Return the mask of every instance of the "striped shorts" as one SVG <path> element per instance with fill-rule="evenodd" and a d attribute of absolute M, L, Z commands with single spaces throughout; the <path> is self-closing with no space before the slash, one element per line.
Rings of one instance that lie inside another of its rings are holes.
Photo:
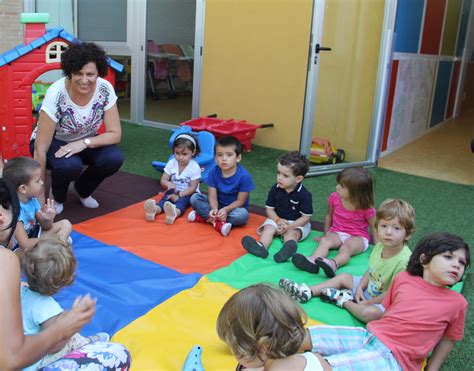
<path fill-rule="evenodd" d="M 392 353 L 385 345 L 372 334 L 364 328 L 344 326 L 323 326 L 313 326 L 308 328 L 311 338 L 313 347 L 311 351 L 321 354 L 331 366 L 333 370 L 374 370 L 378 371 L 383 370 L 402 370 Z"/>

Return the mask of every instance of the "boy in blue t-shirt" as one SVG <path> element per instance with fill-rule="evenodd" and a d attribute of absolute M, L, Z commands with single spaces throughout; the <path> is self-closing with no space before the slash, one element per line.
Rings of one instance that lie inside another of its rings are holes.
<path fill-rule="evenodd" d="M 224 136 L 217 141 L 215 148 L 215 159 L 218 165 L 209 172 L 207 179 L 208 189 L 208 195 L 196 193 L 191 197 L 190 203 L 194 210 L 189 213 L 188 218 L 189 222 L 206 222 L 212 224 L 214 228 L 224 236 L 228 235 L 233 225 L 237 226 L 246 225 L 248 218 L 249 192 L 255 188 L 252 178 L 248 171 L 238 164 L 241 160 L 242 145 L 234 136 Z"/>
<path fill-rule="evenodd" d="M 277 166 L 277 182 L 269 191 L 266 203 L 266 210 L 267 218 L 256 232 L 261 236 L 259 241 L 250 236 L 243 237 L 242 242 L 243 247 L 250 253 L 265 259 L 268 255 L 268 249 L 275 235 L 280 235 L 284 242 L 283 247 L 273 256 L 276 262 L 281 263 L 289 259 L 297 250 L 297 241 L 304 240 L 311 231 L 310 219 L 313 212 L 312 203 L 312 194 L 301 184 L 309 168 L 309 161 L 305 156 L 296 151 L 285 154 L 280 160 Z"/>
<path fill-rule="evenodd" d="M 20 213 L 15 231 L 15 244 L 13 249 L 21 248 L 25 250 L 32 249 L 40 237 L 46 237 L 56 234 L 65 242 L 71 241 L 70 236 L 72 229 L 71 223 L 65 219 L 55 222 L 54 221 L 56 214 L 53 200 L 48 199 L 45 205 L 41 206 L 39 202 L 38 198 L 43 189 L 43 181 L 41 178 L 41 167 L 39 162 L 29 157 L 17 157 L 9 160 L 5 166 L 3 173 L 3 178 L 16 190 L 20 204 Z"/>

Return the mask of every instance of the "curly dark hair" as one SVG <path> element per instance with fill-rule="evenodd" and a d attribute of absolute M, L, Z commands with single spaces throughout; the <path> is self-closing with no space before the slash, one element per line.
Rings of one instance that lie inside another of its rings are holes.
<path fill-rule="evenodd" d="M 423 271 L 424 269 L 422 264 L 429 264 L 429 263 L 435 255 L 441 254 L 447 252 L 453 252 L 459 249 L 465 249 L 466 257 L 466 264 L 462 279 L 467 269 L 470 265 L 470 251 L 469 246 L 461 237 L 445 232 L 436 232 L 423 237 L 417 244 L 412 253 L 407 266 L 407 271 L 410 275 L 423 277 Z"/>
<path fill-rule="evenodd" d="M 61 54 L 61 68 L 66 77 L 71 78 L 71 75 L 77 73 L 87 64 L 91 62 L 95 63 L 100 77 L 106 76 L 108 68 L 108 58 L 105 52 L 101 47 L 94 43 L 79 43 L 77 44 L 70 44 L 66 50 Z"/>
<path fill-rule="evenodd" d="M 30 288 L 32 290 L 46 296 L 51 296 L 57 293 L 60 289 L 73 283 L 74 279 L 74 275 L 77 263 L 70 245 L 60 239 L 57 235 L 39 240 L 32 249 L 26 250 L 21 261 L 23 270 Z"/>
<path fill-rule="evenodd" d="M 20 208 L 17 193 L 9 183 L 4 179 L 0 177 L 0 203 L 3 208 L 7 210 L 11 210 L 12 214 L 12 220 L 10 224 L 3 229 L 6 230 L 11 228 L 10 233 L 6 241 L 0 241 L 0 244 L 7 246 L 15 230 L 20 212 Z"/>
<path fill-rule="evenodd" d="M 292 171 L 294 176 L 305 176 L 309 169 L 310 164 L 308 159 L 303 155 L 296 151 L 292 151 L 287 153 L 281 157 L 279 163 L 283 166 L 289 167 Z"/>

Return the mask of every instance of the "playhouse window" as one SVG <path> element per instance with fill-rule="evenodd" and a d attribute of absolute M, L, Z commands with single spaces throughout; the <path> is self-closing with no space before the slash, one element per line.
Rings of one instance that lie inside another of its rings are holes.
<path fill-rule="evenodd" d="M 61 56 L 62 52 L 66 49 L 68 45 L 64 42 L 60 41 L 56 42 L 54 42 L 50 44 L 47 48 L 46 53 L 46 63 L 51 63 L 60 62 L 61 60 Z"/>

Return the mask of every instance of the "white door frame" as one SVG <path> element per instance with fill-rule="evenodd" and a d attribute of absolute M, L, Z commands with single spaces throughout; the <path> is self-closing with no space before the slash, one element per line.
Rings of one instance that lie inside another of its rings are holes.
<path fill-rule="evenodd" d="M 393 52 L 393 39 L 397 4 L 397 0 L 385 2 L 385 7 L 382 31 L 382 37 L 374 101 L 375 99 L 367 152 L 367 157 L 365 161 L 330 165 L 311 166 L 307 175 L 319 175 L 338 172 L 347 167 L 362 166 L 372 166 L 376 164 L 380 150 L 385 115 Z M 317 93 L 320 55 L 315 52 L 315 45 L 331 47 L 331 45 L 322 45 L 322 35 L 324 19 L 325 0 L 313 0 L 312 23 L 310 41 L 310 48 L 303 118 L 300 142 L 300 152 L 308 156 L 311 144 Z"/>

